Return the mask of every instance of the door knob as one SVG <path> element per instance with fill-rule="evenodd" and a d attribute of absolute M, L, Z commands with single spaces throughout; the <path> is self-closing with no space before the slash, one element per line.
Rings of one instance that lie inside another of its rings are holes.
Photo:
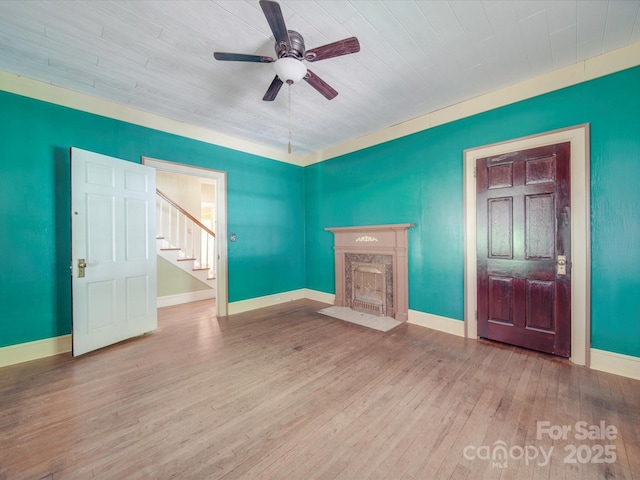
<path fill-rule="evenodd" d="M 87 266 L 85 259 L 78 259 L 78 278 L 82 278 L 85 277 L 85 269 Z"/>
<path fill-rule="evenodd" d="M 558 255 L 556 265 L 557 263 L 557 275 L 566 275 L 566 271 L 567 259 L 565 255 Z"/>

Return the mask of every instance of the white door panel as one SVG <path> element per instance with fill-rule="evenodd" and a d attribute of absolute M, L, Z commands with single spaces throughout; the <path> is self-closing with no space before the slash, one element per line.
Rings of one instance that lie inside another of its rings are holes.
<path fill-rule="evenodd" d="M 78 355 L 157 329 L 155 227 L 155 169 L 149 167 L 78 149 L 71 149 L 72 180 L 72 236 L 73 354 Z M 86 264 L 83 278 L 78 265 L 81 258 Z"/>

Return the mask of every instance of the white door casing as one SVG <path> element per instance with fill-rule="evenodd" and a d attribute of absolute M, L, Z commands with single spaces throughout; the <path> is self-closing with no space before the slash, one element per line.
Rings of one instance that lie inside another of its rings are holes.
<path fill-rule="evenodd" d="M 155 169 L 146 166 L 75 148 L 71 152 L 72 191 L 71 195 L 73 338 L 73 356 L 79 355 L 155 330 L 157 326 L 157 297 L 155 235 Z M 79 260 L 85 262 L 84 277 L 80 276 Z"/>
<path fill-rule="evenodd" d="M 571 342 L 572 350 L 570 360 L 576 364 L 589 366 L 590 336 L 590 257 L 589 191 L 590 182 L 589 167 L 589 124 L 577 126 L 490 145 L 464 150 L 465 235 L 465 336 L 469 338 L 477 338 L 477 320 L 476 316 L 477 300 L 477 273 L 476 210 L 476 183 L 474 168 L 478 158 L 568 141 L 571 143 L 571 196 L 572 200 L 571 227 L 572 274 L 571 283 L 572 298 L 571 303 Z"/>

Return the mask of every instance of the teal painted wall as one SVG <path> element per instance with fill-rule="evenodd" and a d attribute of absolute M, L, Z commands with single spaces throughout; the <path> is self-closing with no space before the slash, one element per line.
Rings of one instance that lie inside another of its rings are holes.
<path fill-rule="evenodd" d="M 591 165 L 592 347 L 640 357 L 640 190 L 636 185 L 640 172 L 640 67 L 454 122 L 318 164 L 303 168 L 14 95 L 0 92 L 0 230 L 0 246 L 5 254 L 0 279 L 0 347 L 69 333 L 71 329 L 69 179 L 69 149 L 70 145 L 135 162 L 146 156 L 228 172 L 228 229 L 237 234 L 238 242 L 229 244 L 229 298 L 231 302 L 305 287 L 333 294 L 334 284 L 332 234 L 323 230 L 328 226 L 413 222 L 418 225 L 410 231 L 410 308 L 459 320 L 463 318 L 463 150 L 470 148 L 583 123 L 591 123 Z"/>
<path fill-rule="evenodd" d="M 304 217 L 303 168 L 126 123 L 7 93 L 0 91 L 0 249 L 3 253 L 0 281 L 0 347 L 67 334 L 71 332 L 70 243 L 70 189 L 69 148 L 73 146 L 137 163 L 145 156 L 227 172 L 228 230 L 237 234 L 238 242 L 229 244 L 229 302 L 304 288 Z"/>
<path fill-rule="evenodd" d="M 637 184 L 640 174 L 640 66 L 632 69 L 460 120 L 307 167 L 305 172 L 306 238 L 306 287 L 334 294 L 333 233 L 324 231 L 324 227 L 393 223 L 417 223 L 409 233 L 409 301 L 411 309 L 462 320 L 464 304 L 463 150 L 470 148 L 590 122 L 591 134 L 591 240 L 592 347 L 640 357 L 640 189 Z"/>

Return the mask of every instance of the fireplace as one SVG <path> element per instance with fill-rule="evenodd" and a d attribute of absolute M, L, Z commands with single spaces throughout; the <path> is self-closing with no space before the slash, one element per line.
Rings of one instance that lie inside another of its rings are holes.
<path fill-rule="evenodd" d="M 335 268 L 336 288 L 335 305 L 349 307 L 357 311 L 394 318 L 400 321 L 406 321 L 408 316 L 408 283 L 407 232 L 414 224 L 386 225 L 350 227 L 333 227 L 325 229 L 334 233 Z"/>

